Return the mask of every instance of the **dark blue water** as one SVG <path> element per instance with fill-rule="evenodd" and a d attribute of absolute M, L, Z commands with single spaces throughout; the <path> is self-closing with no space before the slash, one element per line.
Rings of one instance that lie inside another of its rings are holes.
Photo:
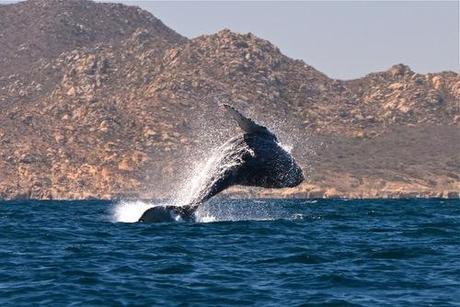
<path fill-rule="evenodd" d="M 449 200 L 304 201 L 300 200 L 216 201 L 208 207 L 208 219 L 221 222 L 203 223 L 139 224 L 114 222 L 114 203 L 98 201 L 76 202 L 0 202 L 0 305 L 116 305 L 284 305 L 317 304 L 369 306 L 391 306 L 460 305 L 460 200 Z"/>

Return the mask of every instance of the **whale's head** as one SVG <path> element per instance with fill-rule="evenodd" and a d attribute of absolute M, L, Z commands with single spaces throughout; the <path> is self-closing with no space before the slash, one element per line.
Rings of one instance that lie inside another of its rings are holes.
<path fill-rule="evenodd" d="M 246 161 L 240 172 L 238 183 L 245 185 L 266 187 L 269 188 L 285 188 L 298 186 L 305 178 L 302 169 L 298 164 L 292 155 L 281 146 L 273 134 L 265 134 L 257 133 L 253 134 L 244 134 L 245 143 L 251 150 L 251 154 Z"/>
<path fill-rule="evenodd" d="M 300 185 L 305 179 L 302 169 L 297 163 L 293 157 L 288 153 L 287 152 L 285 153 L 289 155 L 289 161 L 287 167 L 283 168 L 281 171 L 281 175 L 280 175 L 282 179 L 280 180 L 282 187 L 294 187 Z"/>
<path fill-rule="evenodd" d="M 244 132 L 244 143 L 249 147 L 252 154 L 247 156 L 245 162 L 239 171 L 236 181 L 236 183 L 244 185 L 265 187 L 272 188 L 278 188 L 295 187 L 304 181 L 303 171 L 291 154 L 280 145 L 275 134 L 265 127 L 256 123 L 251 119 L 246 117 L 229 105 L 224 105 L 233 118 L 235 119 L 239 126 Z"/>

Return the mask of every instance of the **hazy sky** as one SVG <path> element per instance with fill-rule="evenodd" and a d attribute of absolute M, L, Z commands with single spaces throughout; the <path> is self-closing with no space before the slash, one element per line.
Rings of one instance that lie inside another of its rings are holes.
<path fill-rule="evenodd" d="M 410 66 L 414 71 L 422 73 L 449 70 L 459 71 L 459 1 L 453 1 L 364 1 L 299 1 L 295 2 L 279 1 L 239 1 L 116 1 L 127 4 L 140 6 L 159 18 L 167 25 L 181 34 L 191 38 L 204 34 L 214 33 L 224 28 L 243 33 L 250 32 L 277 45 L 283 53 L 293 58 L 302 59 L 308 64 L 334 78 L 348 79 L 362 76 L 370 72 L 384 70 L 397 63 L 404 63 Z"/>
<path fill-rule="evenodd" d="M 373 71 L 384 70 L 397 63 L 407 63 L 414 71 L 422 73 L 446 70 L 459 70 L 459 3 L 455 1 L 446 2 L 436 1 L 410 1 L 406 2 L 374 1 L 361 2 L 357 1 L 324 1 L 282 2 L 258 1 L 248 2 L 200 1 L 168 1 L 121 1 L 121 2 L 140 6 L 149 11 L 179 33 L 190 38 L 203 34 L 210 34 L 224 28 L 243 33 L 250 32 L 270 41 L 279 47 L 283 53 L 291 57 L 303 60 L 333 78 L 349 79 L 362 76 Z"/>

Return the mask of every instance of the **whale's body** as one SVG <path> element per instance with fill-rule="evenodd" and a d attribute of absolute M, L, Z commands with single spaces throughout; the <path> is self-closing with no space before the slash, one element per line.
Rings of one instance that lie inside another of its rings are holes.
<path fill-rule="evenodd" d="M 159 206 L 148 209 L 140 218 L 139 222 L 163 222 L 194 219 L 194 213 L 200 204 L 227 188 L 233 185 L 255 186 L 269 188 L 281 188 L 298 186 L 304 179 L 303 172 L 291 155 L 279 145 L 276 136 L 266 128 L 246 117 L 230 106 L 224 105 L 245 133 L 234 137 L 223 144 L 218 150 L 219 158 L 213 161 L 206 177 L 185 206 Z"/>

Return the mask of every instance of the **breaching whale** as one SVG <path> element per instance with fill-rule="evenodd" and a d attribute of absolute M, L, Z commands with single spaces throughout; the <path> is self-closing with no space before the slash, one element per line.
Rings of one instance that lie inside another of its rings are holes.
<path fill-rule="evenodd" d="M 193 220 L 195 212 L 202 203 L 227 188 L 233 185 L 255 186 L 269 188 L 280 188 L 293 187 L 298 185 L 305 179 L 302 170 L 291 155 L 279 145 L 277 137 L 265 127 L 256 123 L 251 119 L 246 117 L 230 105 L 224 104 L 225 108 L 237 123 L 244 133 L 231 138 L 218 149 L 219 156 L 210 162 L 210 166 L 204 179 L 185 205 L 181 206 L 156 206 L 145 211 L 138 222 L 164 222 L 182 220 Z"/>

